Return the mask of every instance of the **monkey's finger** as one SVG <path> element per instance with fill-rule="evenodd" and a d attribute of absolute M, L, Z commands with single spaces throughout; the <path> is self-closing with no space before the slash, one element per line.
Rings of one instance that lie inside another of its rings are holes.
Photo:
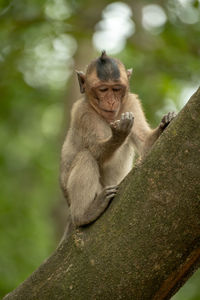
<path fill-rule="evenodd" d="M 133 125 L 134 122 L 134 118 L 135 117 L 131 116 L 129 124 L 129 128 L 131 129 Z"/>
<path fill-rule="evenodd" d="M 118 189 L 120 187 L 118 185 L 114 185 L 112 186 L 106 186 L 106 190 L 113 189 Z"/>
<path fill-rule="evenodd" d="M 107 187 L 105 190 L 106 195 L 113 194 L 113 193 L 116 194 L 118 190 L 118 186 L 110 186 L 112 187 Z"/>
<path fill-rule="evenodd" d="M 128 119 L 132 119 L 133 117 L 133 113 L 131 112 L 124 112 L 126 113 L 122 113 L 121 116 L 121 120 Z"/>
<path fill-rule="evenodd" d="M 106 195 L 106 199 L 111 199 L 115 197 L 117 195 L 113 193 L 113 194 Z"/>
<path fill-rule="evenodd" d="M 122 124 L 123 122 L 127 122 L 127 120 L 130 120 L 130 116 L 129 112 L 124 112 L 126 113 L 122 113 L 121 116 L 121 120 Z"/>
<path fill-rule="evenodd" d="M 166 115 L 164 115 L 161 121 L 160 126 L 162 127 L 166 126 L 166 125 L 168 122 L 168 116 Z"/>
<path fill-rule="evenodd" d="M 176 113 L 175 112 L 172 112 L 168 113 L 168 120 L 169 122 L 173 120 L 176 116 Z"/>
<path fill-rule="evenodd" d="M 129 132 L 131 129 L 133 125 L 133 119 L 127 119 L 123 120 L 123 121 L 121 125 L 121 130 L 125 132 Z"/>
<path fill-rule="evenodd" d="M 118 189 L 114 188 L 113 189 L 107 190 L 105 192 L 107 195 L 113 193 L 117 193 Z"/>
<path fill-rule="evenodd" d="M 174 119 L 177 115 L 177 113 L 176 112 L 172 112 Z"/>
<path fill-rule="evenodd" d="M 129 113 L 129 117 L 132 118 L 134 118 L 133 112 L 131 110 Z"/>
<path fill-rule="evenodd" d="M 120 123 L 120 120 L 116 120 L 114 123 L 116 127 L 118 127 Z"/>
<path fill-rule="evenodd" d="M 117 129 L 115 128 L 119 127 L 120 120 L 117 120 L 111 123 L 110 124 L 111 128 Z"/>
<path fill-rule="evenodd" d="M 166 123 L 163 121 L 162 120 L 159 126 L 160 126 L 160 128 L 164 129 L 162 128 L 166 127 Z"/>
<path fill-rule="evenodd" d="M 132 112 L 127 112 L 127 114 L 126 112 L 127 116 L 129 119 L 133 119 L 134 117 Z"/>
<path fill-rule="evenodd" d="M 168 114 L 164 116 L 164 123 L 168 123 Z"/>
<path fill-rule="evenodd" d="M 169 112 L 166 116 L 166 123 L 169 123 L 171 121 L 172 117 L 171 112 Z"/>
<path fill-rule="evenodd" d="M 125 118 L 125 113 L 122 113 L 121 116 L 121 120 L 124 120 Z"/>
<path fill-rule="evenodd" d="M 112 194 L 116 195 L 117 193 L 117 191 L 115 190 L 111 191 L 110 191 L 106 193 L 106 196 L 108 196 Z"/>
<path fill-rule="evenodd" d="M 124 115 L 125 119 L 129 119 L 130 117 L 129 112 L 125 112 Z"/>
<path fill-rule="evenodd" d="M 114 125 L 120 122 L 120 120 L 115 120 L 115 121 L 110 123 L 110 125 Z"/>

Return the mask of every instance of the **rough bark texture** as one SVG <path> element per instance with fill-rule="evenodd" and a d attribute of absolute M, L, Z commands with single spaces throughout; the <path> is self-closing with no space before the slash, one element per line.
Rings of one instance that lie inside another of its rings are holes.
<path fill-rule="evenodd" d="M 200 264 L 200 88 L 155 144 L 152 150 L 143 162 L 137 165 L 122 183 L 118 194 L 104 214 L 93 224 L 84 228 L 75 230 L 69 238 L 63 242 L 50 258 L 46 261 L 23 283 L 15 290 L 6 296 L 5 300 L 14 299 L 72 299 L 76 300 L 83 299 L 113 299 L 156 300 L 169 299 Z"/>

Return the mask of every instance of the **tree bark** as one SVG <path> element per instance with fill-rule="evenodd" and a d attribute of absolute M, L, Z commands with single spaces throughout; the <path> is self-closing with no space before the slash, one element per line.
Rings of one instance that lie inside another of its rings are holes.
<path fill-rule="evenodd" d="M 113 299 L 156 300 L 169 299 L 200 265 L 200 88 L 198 90 L 154 145 L 151 151 L 143 161 L 137 164 L 120 185 L 119 193 L 106 211 L 95 223 L 83 228 L 76 229 L 36 271 L 14 291 L 7 295 L 4 299 L 42 299 L 72 299 L 76 300 L 83 299 Z"/>

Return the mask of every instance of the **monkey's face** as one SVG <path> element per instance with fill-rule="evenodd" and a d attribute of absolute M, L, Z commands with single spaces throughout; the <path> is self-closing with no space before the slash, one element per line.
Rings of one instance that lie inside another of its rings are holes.
<path fill-rule="evenodd" d="M 114 121 L 117 116 L 120 110 L 123 99 L 125 97 L 126 91 L 126 87 L 120 83 L 114 82 L 100 82 L 100 84 L 94 87 L 92 87 L 92 91 L 93 97 L 90 97 L 90 102 L 93 107 L 101 116 L 109 122 Z"/>
<path fill-rule="evenodd" d="M 85 81 L 85 92 L 89 101 L 91 105 L 97 112 L 101 116 L 109 123 L 115 120 L 118 116 L 122 105 L 125 100 L 127 95 L 127 91 L 129 90 L 129 84 L 128 77 L 126 69 L 122 68 L 119 71 L 120 76 L 118 79 L 106 78 L 100 79 L 97 74 L 96 69 L 88 75 Z"/>
<path fill-rule="evenodd" d="M 111 58 L 106 55 L 105 51 L 103 51 L 101 57 L 91 62 L 87 69 L 86 74 L 82 72 L 77 72 L 80 88 L 81 93 L 86 93 L 87 98 L 92 106 L 97 112 L 100 115 L 108 122 L 114 121 L 118 115 L 120 111 L 121 106 L 126 98 L 127 91 L 129 90 L 129 80 L 132 70 L 126 70 L 123 64 L 119 61 L 115 59 Z"/>

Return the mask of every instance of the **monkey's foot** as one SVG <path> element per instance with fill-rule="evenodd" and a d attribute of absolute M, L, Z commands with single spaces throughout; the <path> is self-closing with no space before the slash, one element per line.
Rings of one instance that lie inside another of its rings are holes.
<path fill-rule="evenodd" d="M 160 127 L 163 131 L 176 116 L 176 113 L 174 112 L 169 112 L 168 114 L 164 115 L 161 121 L 160 126 Z"/>
<path fill-rule="evenodd" d="M 105 187 L 101 193 L 100 193 L 98 197 L 102 199 L 102 200 L 106 200 L 105 199 L 109 201 L 116 196 L 118 190 L 118 186 L 107 186 L 109 187 Z"/>

